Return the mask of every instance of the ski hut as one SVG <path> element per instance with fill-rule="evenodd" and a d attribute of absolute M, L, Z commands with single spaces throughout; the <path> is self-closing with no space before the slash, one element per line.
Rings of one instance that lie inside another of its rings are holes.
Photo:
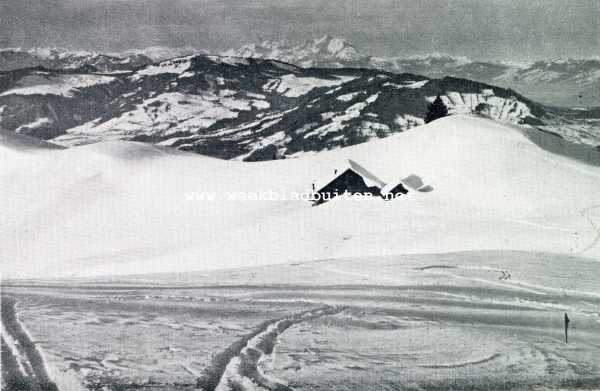
<path fill-rule="evenodd" d="M 359 194 L 377 196 L 381 196 L 381 190 L 386 184 L 376 176 L 352 160 L 348 160 L 349 167 L 324 186 L 316 191 L 313 195 L 313 202 L 318 205 L 328 201 L 339 195 L 348 194 Z"/>
<path fill-rule="evenodd" d="M 400 196 L 408 193 L 408 189 L 406 188 L 401 180 L 397 180 L 399 181 L 389 183 L 384 186 L 381 190 L 381 196 L 386 200 L 392 200 Z"/>

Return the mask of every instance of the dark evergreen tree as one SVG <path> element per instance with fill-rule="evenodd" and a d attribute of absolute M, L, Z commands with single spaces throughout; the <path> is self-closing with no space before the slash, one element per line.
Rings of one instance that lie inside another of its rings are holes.
<path fill-rule="evenodd" d="M 434 101 L 434 102 L 430 103 L 428 107 L 428 111 L 425 117 L 425 123 L 428 123 L 440 118 L 444 117 L 448 115 L 448 109 L 442 100 L 439 93 Z"/>

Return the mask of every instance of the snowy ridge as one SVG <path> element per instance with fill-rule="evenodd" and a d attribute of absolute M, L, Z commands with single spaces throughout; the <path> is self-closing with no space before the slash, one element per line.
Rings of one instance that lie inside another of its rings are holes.
<path fill-rule="evenodd" d="M 310 77 L 297 77 L 293 74 L 289 74 L 281 77 L 281 79 L 277 79 L 271 80 L 263 86 L 263 91 L 275 91 L 287 97 L 298 97 L 306 94 L 315 88 L 336 86 L 355 79 L 354 77 L 348 77 L 344 76 L 336 77 L 330 80 Z"/>
<path fill-rule="evenodd" d="M 499 121 L 517 123 L 527 118 L 533 117 L 531 111 L 527 105 L 514 97 L 510 98 L 504 98 L 495 96 L 492 90 L 484 90 L 483 93 L 475 94 L 470 93 L 464 94 L 455 92 L 451 92 L 441 96 L 444 103 L 449 109 L 449 114 L 460 114 L 481 113 Z M 432 96 L 426 99 L 432 103 L 436 97 Z"/>
<path fill-rule="evenodd" d="M 178 48 L 160 47 L 150 47 L 143 49 L 133 49 L 118 53 L 103 53 L 95 51 L 76 50 L 54 47 L 38 47 L 34 48 L 0 48 L 0 72 L 26 68 L 43 67 L 49 69 L 60 69 L 65 70 L 92 67 L 99 72 L 110 72 L 122 70 L 131 70 L 142 66 L 176 57 L 193 53 L 204 53 L 204 51 L 189 47 Z"/>
<path fill-rule="evenodd" d="M 51 76 L 43 72 L 37 72 L 29 76 L 21 79 L 15 87 L 1 93 L 0 96 L 17 95 L 53 95 L 71 98 L 75 96 L 75 93 L 83 89 L 102 84 L 108 84 L 116 80 L 115 78 L 101 75 L 69 75 Z"/>
<path fill-rule="evenodd" d="M 132 80 L 139 80 L 146 76 L 151 76 L 163 74 L 171 74 L 182 75 L 186 70 L 190 68 L 191 64 L 190 60 L 194 56 L 178 58 L 162 62 L 158 64 L 154 65 L 150 65 L 138 71 L 135 75 L 131 76 Z"/>
<path fill-rule="evenodd" d="M 597 213 L 591 207 L 597 205 L 600 192 L 600 164 L 597 154 L 574 155 L 582 152 L 556 136 L 476 117 L 457 115 L 406 132 L 354 146 L 293 159 L 248 164 L 183 153 L 168 153 L 166 149 L 145 144 L 116 141 L 33 154 L 16 150 L 0 154 L 0 206 L 4 211 L 0 235 L 0 257 L 7 260 L 4 272 L 5 277 L 63 276 L 66 269 L 73 276 L 199 270 L 329 258 L 492 249 L 511 249 L 599 257 Z M 346 166 L 349 158 L 376 174 L 386 184 L 415 174 L 433 189 L 425 194 L 414 190 L 400 200 L 338 200 L 315 208 L 297 195 L 311 191 L 311 182 Z M 548 194 L 550 183 L 563 183 L 561 191 Z M 372 221 L 377 223 L 356 225 L 338 216 L 346 216 L 353 221 Z M 65 249 L 60 239 L 68 235 L 71 245 Z"/>
<path fill-rule="evenodd" d="M 412 74 L 396 74 L 366 69 L 338 69 L 302 68 L 273 60 L 207 55 L 188 55 L 145 66 L 133 72 L 104 74 L 86 71 L 47 71 L 29 70 L 10 73 L 0 91 L 0 126 L 23 134 L 69 146 L 119 139 L 147 142 L 221 158 L 254 161 L 269 160 L 338 148 L 384 137 L 422 125 L 431 98 L 441 93 L 452 114 L 475 113 L 511 123 L 535 125 L 576 142 L 597 146 L 600 142 L 597 113 L 592 110 L 565 110 L 542 106 L 510 90 L 457 78 L 430 79 Z M 446 56 L 431 56 L 431 61 L 446 61 Z"/>

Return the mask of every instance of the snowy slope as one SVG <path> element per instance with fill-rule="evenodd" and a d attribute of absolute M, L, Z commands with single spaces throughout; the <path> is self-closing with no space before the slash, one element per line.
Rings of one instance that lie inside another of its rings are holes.
<path fill-rule="evenodd" d="M 36 151 L 42 151 L 48 149 L 63 149 L 64 147 L 53 143 L 40 140 L 0 128 L 0 147 L 4 153 L 15 153 L 15 151 L 23 150 Z"/>
<path fill-rule="evenodd" d="M 191 52 L 189 50 L 183 53 L 171 50 L 166 57 L 154 57 L 161 52 L 158 48 L 150 48 L 146 51 L 137 51 L 133 50 L 126 53 L 102 53 L 87 51 L 81 51 L 56 48 L 33 48 L 29 49 L 17 48 L 1 48 L 0 53 L 0 72 L 26 68 L 41 67 L 52 69 L 77 69 L 85 67 L 104 72 L 123 70 L 130 70 L 159 60 Z"/>
<path fill-rule="evenodd" d="M 433 122 L 414 131 L 350 147 L 300 158 L 256 163 L 224 161 L 133 142 L 108 142 L 54 151 L 0 153 L 0 250 L 4 278 L 32 276 L 46 277 L 211 269 L 352 256 L 440 252 L 481 249 L 507 249 L 544 251 L 600 258 L 600 166 L 552 153 L 548 149 L 571 151 L 556 137 L 535 132 L 528 138 L 526 129 L 474 117 L 457 115 Z M 388 182 L 414 174 L 434 188 L 430 193 L 412 192 L 396 201 L 341 199 L 315 207 L 293 195 L 310 191 L 311 183 L 331 176 L 334 169 L 343 169 L 349 157 Z"/>
<path fill-rule="evenodd" d="M 76 69 L 88 67 L 101 72 L 110 72 L 134 69 L 149 64 L 192 53 L 205 53 L 206 51 L 191 47 L 170 47 L 157 46 L 140 49 L 131 49 L 120 53 L 77 50 L 55 47 L 15 48 L 0 48 L 0 72 L 27 68 L 40 67 L 59 70 Z"/>
<path fill-rule="evenodd" d="M 0 126 L 15 132 L 53 141 L 68 146 L 119 139 L 147 142 L 225 159 L 266 160 L 337 148 L 388 136 L 423 124 L 428 105 L 439 92 L 452 113 L 479 113 L 498 120 L 519 124 L 535 124 L 573 141 L 596 146 L 600 145 L 599 114 L 592 110 L 567 110 L 542 106 L 510 90 L 468 80 L 449 77 L 431 79 L 412 74 L 396 74 L 368 69 L 336 69 L 302 68 L 281 62 L 253 58 L 189 55 L 146 66 L 131 72 L 103 74 L 95 72 L 28 69 L 0 74 Z"/>

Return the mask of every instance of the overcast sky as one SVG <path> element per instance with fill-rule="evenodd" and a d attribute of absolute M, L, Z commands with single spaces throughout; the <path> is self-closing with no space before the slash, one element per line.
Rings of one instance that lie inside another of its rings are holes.
<path fill-rule="evenodd" d="M 305 40 L 328 34 L 345 38 L 362 52 L 377 55 L 405 55 L 437 51 L 479 59 L 497 59 L 507 61 L 525 61 L 553 57 L 585 57 L 600 56 L 600 0 L 302 0 L 0 0 L 0 47 L 23 47 L 46 46 L 105 51 L 116 51 L 153 46 L 192 47 L 213 50 L 220 48 L 237 47 L 244 43 L 270 39 Z"/>

